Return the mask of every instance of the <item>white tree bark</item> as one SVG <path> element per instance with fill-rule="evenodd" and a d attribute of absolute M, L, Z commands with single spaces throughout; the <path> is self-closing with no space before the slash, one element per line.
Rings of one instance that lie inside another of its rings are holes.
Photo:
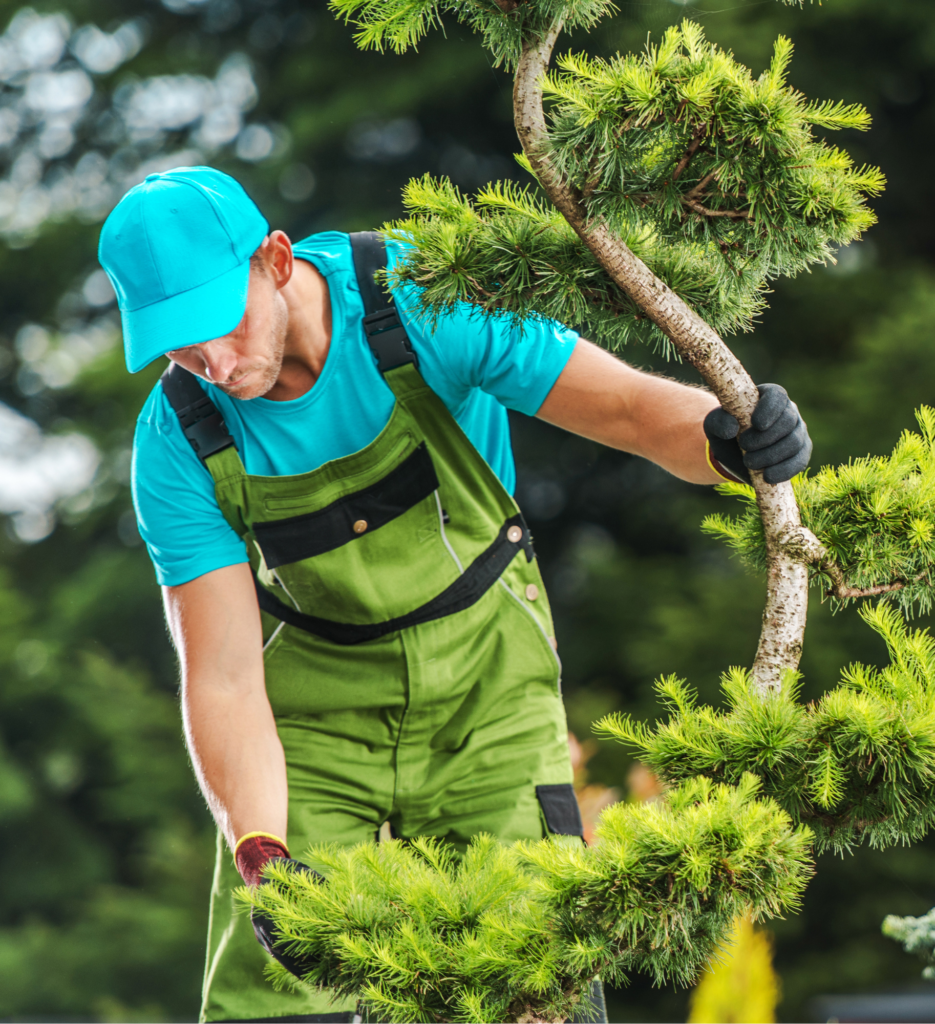
<path fill-rule="evenodd" d="M 669 338 L 682 357 L 694 365 L 724 407 L 746 428 L 759 395 L 749 374 L 716 332 L 664 283 L 600 220 L 591 220 L 581 191 L 562 178 L 549 161 L 541 82 L 562 26 L 560 20 L 543 36 L 525 40 L 514 83 L 514 118 L 520 141 L 544 191 L 617 284 Z M 807 611 L 808 585 L 806 563 L 824 556 L 819 540 L 802 526 L 791 484 L 767 485 L 760 472 L 751 473 L 765 533 L 768 564 L 767 596 L 757 654 L 751 671 L 762 695 L 779 690 L 784 671 L 797 669 L 801 654 Z"/>

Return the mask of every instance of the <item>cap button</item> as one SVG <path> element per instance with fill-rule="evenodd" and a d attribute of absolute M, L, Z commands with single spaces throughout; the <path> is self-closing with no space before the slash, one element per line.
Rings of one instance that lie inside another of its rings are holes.
<path fill-rule="evenodd" d="M 157 173 L 152 173 L 148 175 L 144 178 L 145 182 L 149 182 L 161 179 L 161 174 Z"/>

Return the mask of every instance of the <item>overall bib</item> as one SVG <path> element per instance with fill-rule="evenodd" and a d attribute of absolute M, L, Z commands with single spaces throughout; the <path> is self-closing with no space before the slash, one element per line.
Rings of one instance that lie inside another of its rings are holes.
<path fill-rule="evenodd" d="M 248 475 L 219 415 L 202 390 L 175 365 L 163 380 L 168 396 L 213 479 L 219 508 L 246 545 L 262 610 L 266 688 L 286 757 L 289 793 L 288 844 L 298 859 L 310 843 L 354 844 L 374 840 L 385 821 L 399 838 L 433 835 L 463 847 L 479 832 L 491 833 L 506 843 L 553 834 L 582 835 L 574 796 L 551 615 L 528 529 L 512 497 L 420 374 L 400 323 L 390 309 L 365 317 L 365 329 L 396 402 L 388 424 L 370 446 L 305 474 L 271 477 Z M 277 993 L 262 975 L 268 956 L 256 941 L 248 916 L 234 910 L 231 893 L 242 881 L 219 834 L 201 1020 L 353 1020 L 354 1006 L 316 993 Z M 366 306 L 372 274 L 360 283 Z M 182 386 L 193 401 L 183 409 Z"/>

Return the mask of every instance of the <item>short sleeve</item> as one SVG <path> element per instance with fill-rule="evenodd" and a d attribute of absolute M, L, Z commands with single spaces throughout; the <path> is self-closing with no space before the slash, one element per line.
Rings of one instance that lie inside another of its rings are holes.
<path fill-rule="evenodd" d="M 133 497 L 140 531 L 154 565 L 158 583 L 169 586 L 180 585 L 216 569 L 248 561 L 244 543 L 223 517 L 215 497 L 213 480 L 186 440 L 176 417 L 157 384 L 140 414 L 134 440 L 132 475 Z"/>
<path fill-rule="evenodd" d="M 419 308 L 418 290 L 410 284 L 396 288 L 395 296 L 420 359 L 424 364 L 422 371 L 427 383 L 447 400 L 446 389 L 462 390 L 466 394 L 475 387 L 489 394 L 506 407 L 531 416 L 536 414 L 567 363 L 579 339 L 578 333 L 556 321 L 541 317 L 531 317 L 519 324 L 506 315 L 487 315 L 466 303 L 442 315 L 434 323 Z M 398 257 L 398 245 L 393 254 Z"/>

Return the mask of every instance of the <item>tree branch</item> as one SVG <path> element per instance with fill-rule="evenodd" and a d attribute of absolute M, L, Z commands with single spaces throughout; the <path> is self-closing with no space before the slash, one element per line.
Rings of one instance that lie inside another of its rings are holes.
<path fill-rule="evenodd" d="M 690 193 L 682 197 L 682 202 L 687 206 L 696 212 L 704 216 L 713 217 L 724 217 L 736 220 L 751 220 L 751 215 L 748 211 L 726 210 L 713 210 L 690 198 L 689 198 Z"/>
<path fill-rule="evenodd" d="M 900 590 L 907 586 L 906 581 L 899 579 L 889 583 L 866 588 L 855 588 L 846 585 L 843 572 L 840 566 L 828 557 L 819 562 L 819 569 L 829 577 L 832 585 L 827 592 L 827 596 L 842 600 L 855 599 L 876 596 Z"/>
<path fill-rule="evenodd" d="M 492 0 L 503 13 L 507 14 L 511 13 L 524 3 L 527 1 L 525 0 Z"/>
<path fill-rule="evenodd" d="M 719 165 L 707 175 L 685 195 L 684 199 L 690 200 L 699 198 L 705 193 L 709 184 L 713 181 L 723 165 Z"/>
<path fill-rule="evenodd" d="M 543 36 L 526 38 L 514 81 L 514 118 L 520 142 L 545 193 L 616 283 L 670 339 L 680 355 L 696 367 L 724 406 L 746 428 L 759 396 L 750 375 L 714 330 L 660 279 L 601 221 L 589 219 L 580 191 L 562 178 L 551 162 L 541 86 L 562 22 L 557 19 Z M 779 538 L 792 532 L 808 533 L 801 525 L 798 507 L 790 484 L 766 485 L 760 472 L 752 473 L 766 541 L 768 569 L 767 597 L 758 649 L 752 672 L 757 687 L 764 695 L 780 689 L 784 673 L 796 668 L 800 659 L 807 611 L 807 565 L 785 550 Z"/>
<path fill-rule="evenodd" d="M 672 182 L 677 181 L 680 176 L 687 167 L 701 144 L 704 126 L 701 126 L 696 129 L 692 139 L 673 173 Z"/>

